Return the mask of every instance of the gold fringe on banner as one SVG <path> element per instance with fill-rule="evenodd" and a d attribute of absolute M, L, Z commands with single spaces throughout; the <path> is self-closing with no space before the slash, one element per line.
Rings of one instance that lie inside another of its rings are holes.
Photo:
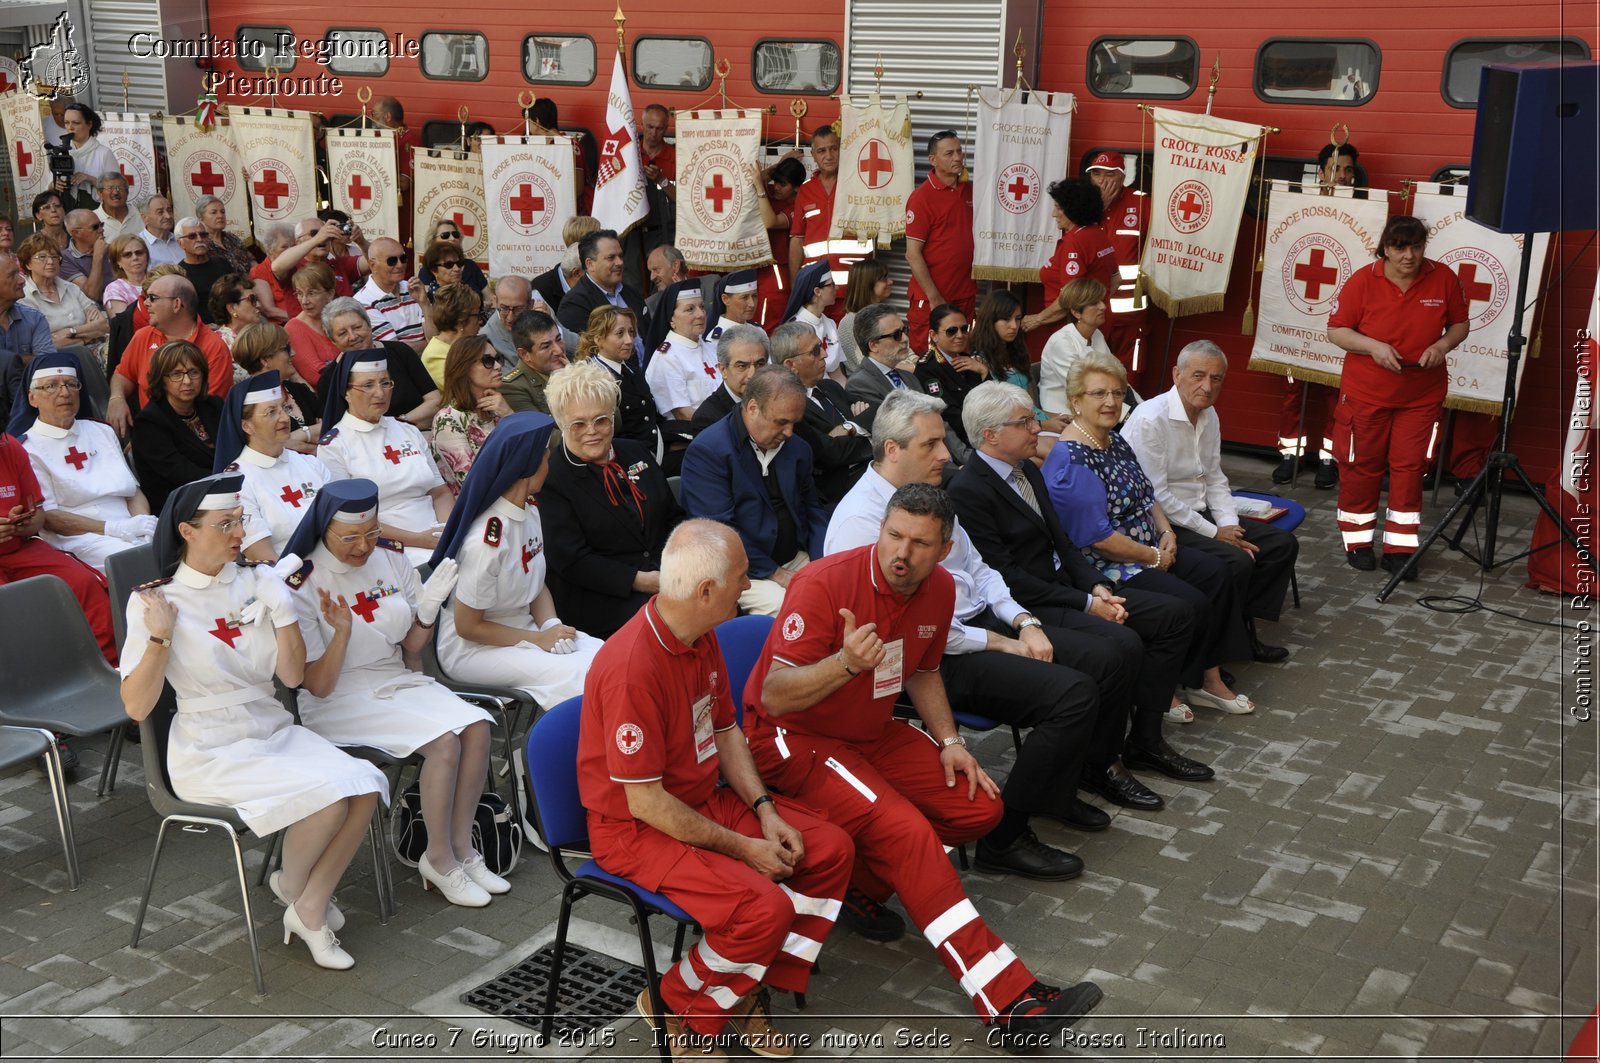
<path fill-rule="evenodd" d="M 1148 300 L 1172 318 L 1176 318 L 1198 314 L 1216 312 L 1224 308 L 1226 292 L 1204 294 L 1181 299 L 1175 298 L 1151 281 L 1148 290 Z"/>
<path fill-rule="evenodd" d="M 1241 323 L 1241 335 L 1246 336 L 1253 336 L 1255 329 L 1255 315 L 1253 307 L 1253 293 L 1252 296 L 1243 312 Z"/>
<path fill-rule="evenodd" d="M 972 274 L 975 280 L 999 281 L 1009 283 L 1039 283 L 1041 270 L 1034 268 L 978 265 L 974 266 Z"/>
<path fill-rule="evenodd" d="M 1445 408 L 1466 412 L 1479 413 L 1497 416 L 1501 413 L 1503 403 L 1499 400 L 1488 400 L 1457 396 L 1447 396 L 1444 404 Z"/>
<path fill-rule="evenodd" d="M 770 253 L 761 261 L 751 260 L 735 264 L 723 263 L 702 263 L 686 258 L 686 268 L 704 273 L 723 273 L 746 269 L 757 269 L 776 264 Z"/>
<path fill-rule="evenodd" d="M 1247 365 L 1247 370 L 1262 372 L 1294 379 L 1296 381 L 1324 385 L 1336 388 L 1341 386 L 1340 374 L 1327 371 L 1306 368 L 1255 356 L 1250 359 Z"/>

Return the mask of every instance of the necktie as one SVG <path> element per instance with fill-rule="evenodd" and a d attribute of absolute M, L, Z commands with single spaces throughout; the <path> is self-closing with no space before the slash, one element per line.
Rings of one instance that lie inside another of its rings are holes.
<path fill-rule="evenodd" d="M 1042 518 L 1042 513 L 1036 496 L 1031 485 L 1019 465 L 1012 470 L 1009 480 L 1012 485 L 1018 492 L 1024 501 L 1034 513 Z"/>
<path fill-rule="evenodd" d="M 906 389 L 906 385 L 897 370 L 893 368 L 890 368 L 886 371 L 886 375 L 892 384 L 896 389 Z"/>

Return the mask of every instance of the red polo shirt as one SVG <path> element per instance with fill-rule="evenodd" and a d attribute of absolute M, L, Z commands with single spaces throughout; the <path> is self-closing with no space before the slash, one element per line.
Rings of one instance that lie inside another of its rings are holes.
<path fill-rule="evenodd" d="M 1417 365 L 1422 353 L 1452 325 L 1469 320 L 1467 303 L 1456 273 L 1432 260 L 1424 259 L 1418 278 L 1404 292 L 1385 275 L 1382 258 L 1351 276 L 1335 299 L 1328 322 L 1328 328 L 1350 328 L 1367 337 L 1388 343 L 1399 354 L 1404 368 L 1400 375 L 1383 368 L 1367 355 L 1347 352 L 1343 365 L 1341 391 L 1362 402 L 1394 408 L 1441 404 L 1448 390 L 1449 376 L 1448 363 L 1425 369 Z"/>
<path fill-rule="evenodd" d="M 153 325 L 147 325 L 134 333 L 125 350 L 115 372 L 137 386 L 140 407 L 149 403 L 147 381 L 149 365 L 155 351 L 170 339 Z M 216 331 L 203 323 L 198 323 L 195 331 L 184 338 L 198 347 L 206 357 L 208 370 L 207 379 L 207 392 L 224 399 L 233 383 L 233 361 L 230 351 Z"/>
<path fill-rule="evenodd" d="M 1120 264 L 1133 264 L 1138 262 L 1140 237 L 1145 230 L 1149 197 L 1135 192 L 1131 186 L 1125 186 L 1116 200 L 1106 208 L 1103 226 Z"/>
<path fill-rule="evenodd" d="M 666 791 L 695 810 L 704 806 L 718 782 L 719 762 L 713 736 L 734 726 L 734 706 L 716 634 L 709 632 L 692 645 L 683 644 L 660 617 L 653 598 L 598 651 L 585 684 L 577 763 L 578 780 L 596 853 L 639 828 L 626 798 L 625 784 L 661 782 Z M 594 836 L 608 835 L 604 846 Z"/>
<path fill-rule="evenodd" d="M 661 170 L 662 178 L 668 180 L 676 180 L 676 158 L 675 145 L 664 142 L 661 150 L 656 155 L 647 155 L 641 141 L 640 148 L 641 166 L 655 165 Z"/>
<path fill-rule="evenodd" d="M 272 270 L 271 260 L 263 260 L 250 271 L 249 276 L 253 279 L 263 280 L 268 284 L 275 304 L 281 310 L 286 311 L 289 317 L 293 318 L 302 312 L 302 308 L 291 286 L 283 284 Z"/>
<path fill-rule="evenodd" d="M 858 626 L 875 622 L 877 634 L 888 644 L 903 639 L 903 677 L 915 672 L 938 670 L 955 606 L 954 578 L 939 566 L 909 598 L 902 598 L 884 582 L 873 543 L 814 561 L 795 574 L 771 632 L 744 691 L 747 733 L 753 735 L 763 728 L 780 727 L 793 732 L 854 742 L 869 742 L 879 738 L 890 723 L 898 694 L 874 697 L 874 674 L 864 671 L 821 702 L 807 709 L 777 717 L 769 717 L 760 700 L 764 682 L 775 661 L 799 668 L 839 653 L 845 636 L 840 608 L 852 610 Z"/>
<path fill-rule="evenodd" d="M 0 433 L 0 515 L 8 516 L 14 507 L 34 508 L 42 504 L 43 496 L 25 449 L 18 440 L 8 434 Z M 17 551 L 29 540 L 18 535 L 0 542 L 0 557 Z"/>
<path fill-rule="evenodd" d="M 1051 259 L 1041 272 L 1040 281 L 1044 288 L 1044 300 L 1046 305 L 1054 302 L 1066 284 L 1083 276 L 1092 276 L 1106 286 L 1108 294 L 1116 290 L 1119 279 L 1118 256 L 1102 226 L 1089 226 L 1062 233 Z"/>
<path fill-rule="evenodd" d="M 966 182 L 946 186 L 931 172 L 926 181 L 913 192 L 907 201 L 906 238 L 923 241 L 923 255 L 933 282 L 947 302 L 959 303 L 976 295 L 976 283 L 971 276 L 974 258 L 973 195 L 971 184 Z M 912 302 L 928 297 L 913 276 L 909 286 L 909 297 Z"/>

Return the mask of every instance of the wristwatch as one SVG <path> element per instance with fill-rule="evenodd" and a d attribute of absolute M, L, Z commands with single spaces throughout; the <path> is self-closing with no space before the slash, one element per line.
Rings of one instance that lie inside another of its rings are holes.
<path fill-rule="evenodd" d="M 150 644 L 166 648 L 170 648 L 173 640 L 169 637 L 162 637 L 151 634 L 148 640 Z"/>
<path fill-rule="evenodd" d="M 77 337 L 77 328 L 74 326 L 69 326 L 69 336 L 73 338 Z"/>
<path fill-rule="evenodd" d="M 955 745 L 960 745 L 965 747 L 967 743 L 962 735 L 957 734 L 946 738 L 941 741 L 941 747 L 949 747 Z"/>
<path fill-rule="evenodd" d="M 1024 619 L 1019 620 L 1016 624 L 1016 629 L 1019 633 L 1028 628 L 1035 627 L 1042 628 L 1044 623 L 1036 617 L 1031 615 L 1026 615 Z"/>

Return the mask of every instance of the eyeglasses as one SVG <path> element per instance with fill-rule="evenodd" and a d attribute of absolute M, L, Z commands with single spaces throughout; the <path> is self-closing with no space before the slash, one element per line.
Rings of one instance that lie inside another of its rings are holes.
<path fill-rule="evenodd" d="M 463 260 L 458 259 L 439 263 L 441 269 L 459 269 L 464 268 L 464 264 Z"/>
<path fill-rule="evenodd" d="M 904 326 L 891 332 L 881 334 L 873 338 L 873 342 L 886 339 L 892 339 L 897 342 L 901 341 L 905 338 L 907 331 Z"/>
<path fill-rule="evenodd" d="M 523 304 L 519 306 L 502 303 L 497 306 L 497 311 L 500 316 L 513 318 L 529 309 L 529 304 Z"/>
<path fill-rule="evenodd" d="M 395 382 L 391 379 L 350 385 L 350 389 L 369 394 L 379 391 L 388 392 L 394 390 Z"/>
<path fill-rule="evenodd" d="M 484 369 L 489 369 L 497 368 L 500 364 L 497 356 L 493 354 L 483 354 L 480 359 L 480 363 Z"/>
<path fill-rule="evenodd" d="M 831 286 L 835 286 L 836 282 L 831 276 L 819 281 L 816 285 L 817 288 Z"/>
<path fill-rule="evenodd" d="M 142 248 L 130 248 L 121 253 L 120 257 L 124 257 L 147 256 L 148 252 Z"/>
<path fill-rule="evenodd" d="M 171 382 L 178 383 L 191 379 L 200 379 L 203 373 L 202 369 L 194 367 L 172 369 L 165 374 L 165 379 Z"/>
<path fill-rule="evenodd" d="M 193 526 L 214 528 L 226 535 L 236 530 L 241 530 L 248 526 L 251 520 L 250 515 L 244 514 L 237 518 L 224 521 L 214 524 L 201 524 L 197 523 Z"/>
<path fill-rule="evenodd" d="M 78 228 L 91 231 L 103 230 L 104 226 L 103 223 L 97 223 L 84 226 L 79 226 Z"/>
<path fill-rule="evenodd" d="M 1025 416 L 1018 418 L 1002 421 L 993 426 L 995 429 L 1018 427 L 1030 424 L 1036 424 L 1037 420 L 1032 416 Z"/>
<path fill-rule="evenodd" d="M 943 334 L 947 337 L 954 337 L 955 335 L 969 332 L 971 328 L 971 323 L 960 326 L 953 326 L 947 327 L 942 330 Z"/>
<path fill-rule="evenodd" d="M 236 298 L 230 301 L 232 303 L 246 302 L 247 301 L 259 305 L 259 297 L 253 293 L 241 293 L 237 294 Z"/>
<path fill-rule="evenodd" d="M 610 431 L 613 425 L 613 417 L 609 415 L 602 415 L 590 420 L 571 420 L 566 427 L 566 431 L 570 434 L 577 435 L 582 434 L 591 428 L 601 431 Z"/>
<path fill-rule="evenodd" d="M 1127 389 L 1097 389 L 1084 392 L 1084 397 L 1093 402 L 1097 403 L 1102 402 L 1109 397 L 1120 403 L 1125 399 L 1128 393 Z"/>
<path fill-rule="evenodd" d="M 374 529 L 365 533 L 330 536 L 333 540 L 345 546 L 353 546 L 359 543 L 375 543 L 382 535 L 381 529 Z"/>
<path fill-rule="evenodd" d="M 82 386 L 77 380 L 59 380 L 31 385 L 31 390 L 53 395 L 65 392 L 78 392 Z"/>
<path fill-rule="evenodd" d="M 403 260 L 403 255 L 391 255 L 384 258 L 384 263 L 391 268 L 399 265 Z"/>
<path fill-rule="evenodd" d="M 204 237 L 204 233 L 189 233 L 187 234 L 178 234 L 176 238 L 179 240 L 186 240 Z"/>
<path fill-rule="evenodd" d="M 41 252 L 33 255 L 31 261 L 35 261 L 43 263 L 60 263 L 62 259 L 61 255 L 45 252 Z"/>

